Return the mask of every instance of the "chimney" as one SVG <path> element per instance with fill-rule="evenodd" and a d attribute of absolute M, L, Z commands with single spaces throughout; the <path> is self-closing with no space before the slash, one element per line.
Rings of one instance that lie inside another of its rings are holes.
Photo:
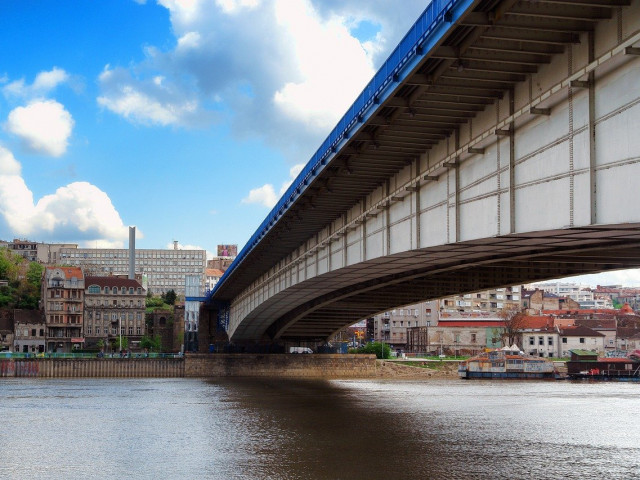
<path fill-rule="evenodd" d="M 135 226 L 130 226 L 129 229 L 129 268 L 128 279 L 135 279 Z"/>
<path fill-rule="evenodd" d="M 176 240 L 173 241 L 174 247 L 173 245 L 174 250 L 178 250 L 178 243 L 180 243 Z"/>

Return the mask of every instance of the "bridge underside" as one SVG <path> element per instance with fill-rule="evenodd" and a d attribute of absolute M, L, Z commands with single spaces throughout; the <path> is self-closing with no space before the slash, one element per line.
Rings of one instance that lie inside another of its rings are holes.
<path fill-rule="evenodd" d="M 640 0 L 456 0 L 435 29 L 442 33 L 415 47 L 403 68 L 390 75 L 390 86 L 374 95 L 371 106 L 354 117 L 354 125 L 336 133 L 336 140 L 313 159 L 246 246 L 210 297 L 224 309 L 228 333 L 233 342 L 278 341 L 292 339 L 324 340 L 344 326 L 395 307 L 451 295 L 554 278 L 640 266 L 640 194 L 635 180 L 640 174 L 640 139 L 633 129 L 640 116 L 640 91 L 637 80 L 640 69 Z"/>
<path fill-rule="evenodd" d="M 596 226 L 502 236 L 406 252 L 365 262 L 325 274 L 291 287 L 281 294 L 275 295 L 250 314 L 234 332 L 233 340 L 237 342 L 257 340 L 272 341 L 292 339 L 325 340 L 338 330 L 361 319 L 400 306 L 451 295 L 566 276 L 599 272 L 640 266 L 640 224 Z"/>

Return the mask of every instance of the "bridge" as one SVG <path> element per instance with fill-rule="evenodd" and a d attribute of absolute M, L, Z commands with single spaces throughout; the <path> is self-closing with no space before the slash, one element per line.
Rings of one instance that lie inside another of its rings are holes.
<path fill-rule="evenodd" d="M 253 235 L 206 301 L 232 342 L 283 342 L 289 340 L 324 340 L 346 325 L 395 307 L 444 296 L 533 281 L 640 266 L 640 0 L 433 0 Z"/>

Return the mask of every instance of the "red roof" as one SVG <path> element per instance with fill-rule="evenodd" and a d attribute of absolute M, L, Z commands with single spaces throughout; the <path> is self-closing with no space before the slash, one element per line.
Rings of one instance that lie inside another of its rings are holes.
<path fill-rule="evenodd" d="M 533 316 L 529 315 L 522 318 L 522 322 L 519 322 L 519 326 L 524 329 L 542 329 L 554 326 L 553 325 L 553 317 L 547 316 Z"/>

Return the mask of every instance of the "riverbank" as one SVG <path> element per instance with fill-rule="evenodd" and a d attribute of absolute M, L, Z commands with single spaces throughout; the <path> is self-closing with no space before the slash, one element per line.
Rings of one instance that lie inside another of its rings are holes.
<path fill-rule="evenodd" d="M 376 360 L 376 378 L 403 379 L 458 379 L 457 369 L 458 367 L 458 362 L 429 362 L 431 361 L 419 362 L 414 360 L 410 361 L 386 360 Z"/>

